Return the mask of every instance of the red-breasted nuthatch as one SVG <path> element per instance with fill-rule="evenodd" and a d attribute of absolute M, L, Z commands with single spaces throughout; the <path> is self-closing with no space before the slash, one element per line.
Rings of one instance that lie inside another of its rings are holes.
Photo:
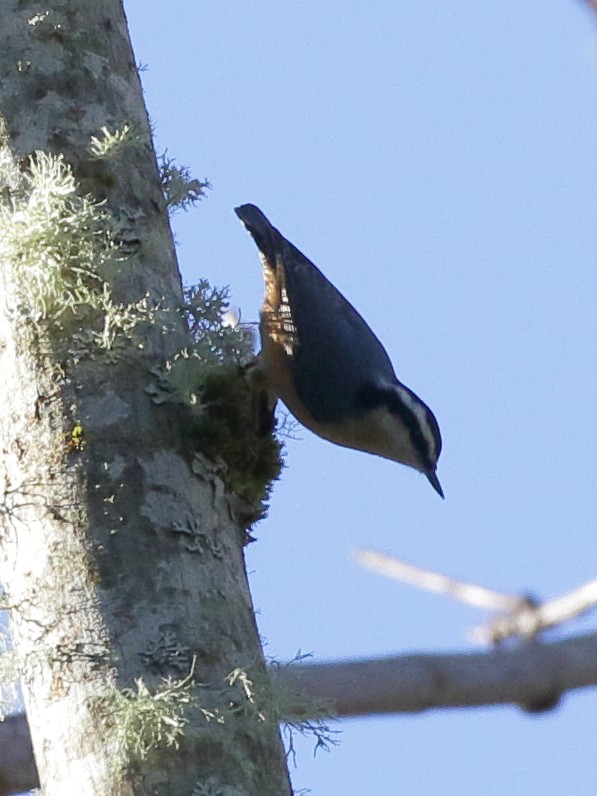
<path fill-rule="evenodd" d="M 443 492 L 436 473 L 436 467 L 442 444 L 438 424 L 431 410 L 407 387 L 398 381 L 385 349 L 361 316 L 312 262 L 278 232 L 255 205 L 245 204 L 234 210 L 251 235 L 260 251 L 265 285 L 265 294 L 260 316 L 261 351 L 257 363 L 264 375 L 267 388 L 284 402 L 292 414 L 304 425 L 318 435 L 340 445 L 368 452 L 405 464 L 425 474 L 434 489 L 443 497 Z"/>

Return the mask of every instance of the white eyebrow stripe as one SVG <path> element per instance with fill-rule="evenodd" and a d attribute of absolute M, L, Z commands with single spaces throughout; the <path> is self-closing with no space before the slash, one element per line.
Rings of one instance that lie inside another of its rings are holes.
<path fill-rule="evenodd" d="M 432 460 L 436 460 L 437 448 L 437 441 L 432 427 L 428 419 L 426 408 L 408 389 L 398 383 L 393 386 L 396 390 L 405 406 L 413 413 L 417 420 L 421 433 L 426 444 Z"/>

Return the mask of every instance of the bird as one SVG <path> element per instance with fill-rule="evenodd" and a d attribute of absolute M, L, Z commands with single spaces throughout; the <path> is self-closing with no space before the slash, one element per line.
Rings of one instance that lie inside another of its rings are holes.
<path fill-rule="evenodd" d="M 436 471 L 442 443 L 439 425 L 431 409 L 410 389 L 399 381 L 386 350 L 360 314 L 312 262 L 277 230 L 258 207 L 250 203 L 235 208 L 236 214 L 252 237 L 260 253 L 265 289 L 259 325 L 262 348 L 256 360 L 270 394 L 280 399 L 299 422 L 319 436 L 338 445 L 370 453 L 408 466 L 424 474 L 435 491 L 443 498 L 444 494 Z"/>

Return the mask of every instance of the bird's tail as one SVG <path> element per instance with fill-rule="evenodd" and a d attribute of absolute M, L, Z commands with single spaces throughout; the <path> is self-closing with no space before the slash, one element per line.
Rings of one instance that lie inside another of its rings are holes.
<path fill-rule="evenodd" d="M 276 255 L 280 253 L 282 238 L 281 234 L 271 224 L 264 214 L 255 205 L 249 204 L 245 204 L 235 208 L 235 212 L 250 234 L 261 252 L 270 263 L 274 263 L 276 259 Z"/>

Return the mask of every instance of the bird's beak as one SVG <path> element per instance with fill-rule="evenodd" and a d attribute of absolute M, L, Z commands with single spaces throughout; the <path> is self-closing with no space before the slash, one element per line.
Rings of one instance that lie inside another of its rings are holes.
<path fill-rule="evenodd" d="M 434 471 L 426 473 L 426 476 L 434 489 L 440 496 L 443 500 L 445 496 L 435 470 Z"/>

